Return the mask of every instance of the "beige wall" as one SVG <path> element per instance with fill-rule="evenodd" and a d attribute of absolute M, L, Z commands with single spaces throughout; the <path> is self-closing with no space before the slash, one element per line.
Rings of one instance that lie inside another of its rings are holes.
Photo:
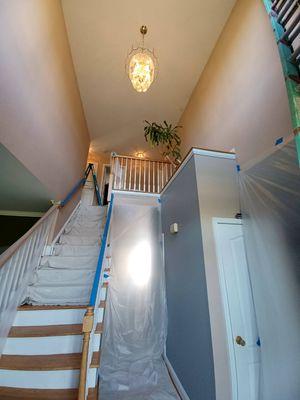
<path fill-rule="evenodd" d="M 235 148 L 240 162 L 244 163 L 253 159 L 266 150 L 272 148 L 276 138 L 289 135 L 292 131 L 286 91 L 279 56 L 268 16 L 261 0 L 238 0 L 203 73 L 180 120 L 179 124 L 183 126 L 182 133 L 182 147 L 184 155 L 193 146 L 224 150 Z"/>
<path fill-rule="evenodd" d="M 89 143 L 89 137 L 78 90 L 67 38 L 60 0 L 11 0 L 1 2 L 0 29 L 0 142 L 33 174 L 54 194 L 57 200 L 62 199 L 81 176 L 85 167 Z"/>
<path fill-rule="evenodd" d="M 98 164 L 97 176 L 98 184 L 101 185 L 102 181 L 101 183 L 102 178 L 103 166 L 105 164 L 110 164 L 110 154 L 108 153 L 95 152 L 91 150 L 90 149 L 88 156 L 88 162 L 94 163 L 93 162 L 99 163 Z"/>

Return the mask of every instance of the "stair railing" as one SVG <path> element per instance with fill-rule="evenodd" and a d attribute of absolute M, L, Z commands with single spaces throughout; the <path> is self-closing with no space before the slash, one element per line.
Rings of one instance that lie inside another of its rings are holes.
<path fill-rule="evenodd" d="M 48 237 L 58 212 L 58 205 L 53 205 L 42 218 L 16 242 L 5 251 L 0 257 L 0 354 L 2 353 L 6 338 L 15 318 L 17 312 L 17 308 L 25 295 L 26 289 L 39 263 L 40 258 L 47 242 Z"/>
<path fill-rule="evenodd" d="M 300 5 L 299 0 L 263 0 L 268 13 L 276 40 L 283 70 L 290 108 L 293 130 L 295 137 L 299 161 L 300 163 L 300 76 L 299 72 L 300 58 Z"/>
<path fill-rule="evenodd" d="M 89 302 L 84 318 L 82 331 L 83 335 L 82 356 L 80 374 L 79 385 L 78 400 L 86 400 L 88 393 L 88 377 L 90 370 L 89 366 L 91 362 L 93 354 L 93 348 L 92 344 L 96 329 L 100 310 L 99 306 L 102 286 L 104 279 L 104 260 L 106 259 L 109 246 L 109 237 L 110 227 L 114 198 L 114 194 L 112 194 L 109 206 L 99 254 L 97 265 Z"/>
<path fill-rule="evenodd" d="M 131 191 L 149 193 L 159 193 L 167 183 L 175 171 L 175 166 L 168 162 L 162 161 L 155 161 L 134 157 L 119 155 L 114 155 L 112 158 L 113 184 L 112 190 L 116 190 Z"/>
<path fill-rule="evenodd" d="M 0 256 L 0 356 L 2 353 L 6 338 L 15 318 L 19 304 L 24 298 L 28 284 L 31 282 L 34 272 L 38 266 L 45 247 L 52 239 L 59 210 L 64 207 L 84 184 L 90 171 L 94 172 L 90 163 L 82 177 L 62 201 L 54 202 L 54 205 L 17 241 L 4 252 Z"/>

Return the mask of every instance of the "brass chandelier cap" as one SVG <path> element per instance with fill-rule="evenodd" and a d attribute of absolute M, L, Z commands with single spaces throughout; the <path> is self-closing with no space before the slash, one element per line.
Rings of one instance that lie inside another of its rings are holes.
<path fill-rule="evenodd" d="M 142 35 L 146 35 L 148 30 L 148 29 L 146 25 L 142 25 L 140 29 L 140 31 Z"/>

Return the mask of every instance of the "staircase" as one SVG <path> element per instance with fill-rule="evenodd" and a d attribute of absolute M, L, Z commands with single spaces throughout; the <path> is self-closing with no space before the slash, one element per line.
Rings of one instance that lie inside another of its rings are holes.
<path fill-rule="evenodd" d="M 55 245 L 51 248 L 50 255 L 43 256 L 31 282 L 27 289 L 23 305 L 19 307 L 14 323 L 10 330 L 0 362 L 0 400 L 34 399 L 45 400 L 51 399 L 72 400 L 78 399 L 78 389 L 82 355 L 82 323 L 90 297 L 100 248 L 101 236 L 103 232 L 106 216 L 106 208 L 81 205 L 70 220 Z M 91 344 L 92 348 L 92 356 L 89 362 L 90 373 L 88 375 L 88 399 L 97 399 L 98 370 L 100 359 L 100 350 L 102 329 L 109 269 L 106 269 L 100 295 L 98 309 L 95 313 L 97 320 L 95 333 Z"/>
<path fill-rule="evenodd" d="M 283 70 L 288 97 L 294 134 L 297 148 L 299 162 L 300 164 L 300 78 L 299 70 L 300 60 L 300 6 L 298 0 L 263 0 L 268 13 L 276 40 Z"/>

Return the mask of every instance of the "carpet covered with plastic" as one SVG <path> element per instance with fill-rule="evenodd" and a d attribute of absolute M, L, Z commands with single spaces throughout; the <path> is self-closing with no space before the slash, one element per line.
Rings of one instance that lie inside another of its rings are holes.
<path fill-rule="evenodd" d="M 112 264 L 105 318 L 105 332 L 103 337 L 100 373 L 100 388 L 101 400 L 155 400 L 174 400 L 179 398 L 173 385 L 162 357 L 166 339 L 167 316 L 162 248 L 162 238 L 160 224 L 160 209 L 156 199 L 140 200 L 134 196 L 128 197 L 124 195 L 116 198 L 113 212 L 111 230 Z"/>

